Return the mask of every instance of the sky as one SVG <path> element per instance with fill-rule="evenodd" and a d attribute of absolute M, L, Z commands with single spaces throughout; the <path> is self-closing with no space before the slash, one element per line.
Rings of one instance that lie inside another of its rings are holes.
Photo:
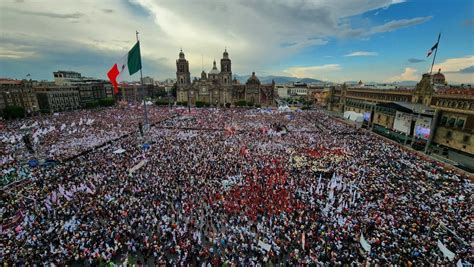
<path fill-rule="evenodd" d="M 175 78 L 176 62 L 181 47 L 189 61 L 192 76 L 199 76 L 203 69 L 207 72 L 211 69 L 213 60 L 219 61 L 226 47 L 232 62 L 233 74 L 245 75 L 254 71 L 258 76 L 277 75 L 312 78 L 335 82 L 352 81 L 394 82 L 401 81 L 419 81 L 422 74 L 430 70 L 433 56 L 426 57 L 428 51 L 436 42 L 440 31 L 441 35 L 434 71 L 441 68 L 449 84 L 474 83 L 474 1 L 470 0 L 239 0 L 100 0 L 1 0 L 0 5 L 0 77 L 23 79 L 28 73 L 35 80 L 53 80 L 52 72 L 58 70 L 71 70 L 80 72 L 85 76 L 105 79 L 108 69 L 131 49 L 136 41 L 135 30 L 139 32 L 144 76 L 150 76 L 156 79 Z"/>

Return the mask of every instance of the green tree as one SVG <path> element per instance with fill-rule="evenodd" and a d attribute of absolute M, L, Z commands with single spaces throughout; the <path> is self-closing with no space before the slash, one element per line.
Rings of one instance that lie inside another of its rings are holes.
<path fill-rule="evenodd" d="M 100 105 L 99 102 L 100 101 L 89 101 L 91 102 L 87 102 L 85 105 L 85 108 L 89 109 L 96 108 Z"/>
<path fill-rule="evenodd" d="M 200 107 L 204 107 L 206 103 L 202 101 L 196 101 L 195 104 L 195 106 L 199 108 Z"/>
<path fill-rule="evenodd" d="M 172 96 L 175 98 L 177 97 L 177 84 L 175 83 L 171 89 Z"/>
<path fill-rule="evenodd" d="M 23 107 L 19 106 L 7 106 L 3 111 L 3 115 L 5 119 L 12 119 L 23 118 L 25 115 L 25 110 Z"/>
<path fill-rule="evenodd" d="M 161 106 L 165 106 L 169 104 L 169 102 L 165 100 L 157 100 L 155 103 L 156 105 Z"/>
<path fill-rule="evenodd" d="M 103 98 L 105 99 L 101 99 L 98 101 L 100 106 L 106 107 L 115 105 L 115 99 L 113 98 Z"/>
<path fill-rule="evenodd" d="M 242 100 L 235 102 L 235 105 L 239 107 L 242 107 L 247 106 L 247 102 L 245 100 Z"/>

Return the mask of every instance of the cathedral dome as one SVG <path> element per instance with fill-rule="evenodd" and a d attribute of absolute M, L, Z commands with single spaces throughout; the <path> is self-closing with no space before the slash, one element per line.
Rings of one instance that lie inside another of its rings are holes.
<path fill-rule="evenodd" d="M 258 78 L 255 74 L 255 72 L 252 72 L 252 76 L 247 80 L 247 84 L 255 84 L 259 85 L 260 83 L 259 79 Z"/>
<path fill-rule="evenodd" d="M 179 59 L 185 59 L 185 56 L 181 48 L 179 55 Z"/>
<path fill-rule="evenodd" d="M 225 59 L 228 59 L 228 53 L 226 49 L 225 50 L 223 54 L 223 58 Z"/>

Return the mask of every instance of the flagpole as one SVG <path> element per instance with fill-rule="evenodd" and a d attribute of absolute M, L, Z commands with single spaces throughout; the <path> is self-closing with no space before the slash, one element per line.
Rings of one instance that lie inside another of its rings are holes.
<path fill-rule="evenodd" d="M 430 72 L 430 76 L 431 76 L 433 67 L 434 65 L 435 59 L 437 54 L 438 46 L 439 48 L 440 34 L 442 33 L 439 33 L 438 40 L 437 39 L 437 44 L 435 52 L 432 63 Z"/>
<path fill-rule="evenodd" d="M 143 98 L 144 104 L 144 111 L 145 129 L 146 127 L 145 131 L 148 131 L 149 127 L 148 114 L 147 110 L 147 106 L 146 102 L 145 95 L 143 92 L 144 88 L 142 71 L 142 67 L 141 65 L 140 72 L 140 80 L 142 91 Z M 137 30 L 136 32 L 136 38 L 138 43 L 139 43 L 139 39 L 138 35 L 139 33 Z M 140 54 L 140 62 L 141 60 L 141 52 Z"/>

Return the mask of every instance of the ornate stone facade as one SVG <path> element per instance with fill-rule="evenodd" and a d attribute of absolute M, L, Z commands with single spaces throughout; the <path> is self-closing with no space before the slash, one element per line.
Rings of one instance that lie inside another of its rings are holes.
<path fill-rule="evenodd" d="M 392 89 L 381 89 L 367 88 L 359 86 L 351 87 L 344 85 L 337 87 L 331 88 L 329 96 L 327 99 L 327 108 L 336 112 L 353 111 L 360 113 L 373 113 L 373 123 L 384 127 L 392 130 L 395 117 L 395 110 L 387 108 L 379 104 L 394 103 L 408 103 L 424 105 L 428 109 L 434 110 L 435 114 L 431 117 L 434 122 L 433 143 L 437 144 L 469 154 L 474 155 L 474 139 L 472 139 L 474 132 L 474 89 L 470 87 L 455 87 L 447 85 L 444 75 L 439 71 L 433 75 L 425 74 L 415 88 L 407 89 L 402 88 Z"/>
<path fill-rule="evenodd" d="M 232 67 L 228 52 L 224 50 L 223 57 L 220 61 L 220 71 L 216 65 L 216 61 L 213 62 L 213 66 L 207 75 L 203 69 L 200 79 L 196 78 L 191 82 L 189 68 L 189 63 L 186 59 L 182 50 L 179 54 L 179 58 L 176 62 L 177 68 L 177 80 L 176 84 L 177 90 L 177 102 L 188 102 L 193 105 L 198 101 L 206 103 L 212 106 L 223 105 L 227 103 L 232 104 L 239 101 L 245 101 L 251 105 L 271 106 L 275 105 L 275 83 L 264 85 L 261 84 L 254 72 L 245 85 L 240 84 L 236 79 L 232 80 Z"/>

